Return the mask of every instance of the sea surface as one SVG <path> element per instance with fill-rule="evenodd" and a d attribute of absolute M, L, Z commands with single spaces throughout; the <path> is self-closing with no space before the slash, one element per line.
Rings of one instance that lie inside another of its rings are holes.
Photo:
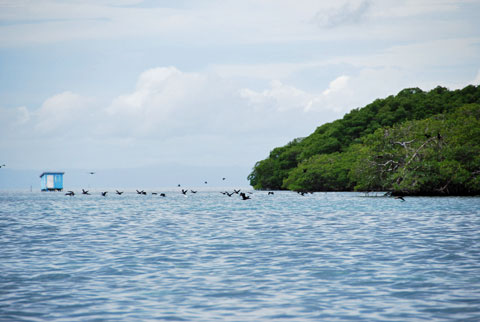
<path fill-rule="evenodd" d="M 409 197 L 406 201 L 361 193 L 318 193 L 302 196 L 292 192 L 252 192 L 250 200 L 242 200 L 237 193 L 230 197 L 213 190 L 184 195 L 179 190 L 161 191 L 167 195 L 138 195 L 133 190 L 120 196 L 111 191 L 105 198 L 98 192 L 70 197 L 60 193 L 20 192 L 0 192 L 0 321 L 480 321 L 480 198 L 455 197 L 437 198 Z"/>

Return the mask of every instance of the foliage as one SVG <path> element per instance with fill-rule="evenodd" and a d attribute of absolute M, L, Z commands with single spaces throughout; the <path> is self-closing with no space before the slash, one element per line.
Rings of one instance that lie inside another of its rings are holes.
<path fill-rule="evenodd" d="M 289 175 L 283 182 L 283 187 L 290 190 L 301 191 L 345 191 L 352 190 L 354 187 L 349 177 L 349 174 L 352 163 L 356 160 L 356 156 L 350 152 L 336 152 L 329 154 L 322 154 L 316 155 L 302 162 L 298 167 L 291 171 Z"/>
<path fill-rule="evenodd" d="M 357 159 L 356 163 L 352 168 L 352 176 L 357 183 L 356 190 L 390 190 L 397 194 L 424 195 L 471 195 L 480 193 L 480 104 L 473 104 L 464 106 L 449 114 L 441 114 L 421 121 L 412 121 L 378 130 L 373 134 L 364 139 L 366 152 Z"/>
<path fill-rule="evenodd" d="M 458 164 L 445 162 L 441 164 L 426 163 L 416 169 L 414 173 L 410 171 L 414 163 L 413 160 L 406 167 L 403 174 L 398 174 L 394 180 L 390 175 L 393 170 L 376 173 L 374 168 L 365 166 L 355 160 L 372 153 L 373 146 L 378 153 L 384 147 L 384 154 L 380 155 L 377 164 L 381 161 L 381 155 L 386 163 L 388 154 L 395 152 L 398 147 L 386 144 L 385 140 L 378 140 L 380 133 L 389 128 L 400 130 L 399 124 L 407 121 L 403 134 L 410 138 L 407 134 L 411 131 L 415 120 L 420 120 L 439 114 L 446 115 L 451 112 L 455 114 L 465 104 L 480 103 L 480 86 L 468 86 L 460 90 L 450 91 L 443 87 L 438 87 L 428 92 L 415 88 L 404 89 L 395 96 L 390 96 L 384 99 L 378 99 L 361 109 L 356 109 L 345 115 L 344 118 L 318 127 L 315 132 L 303 139 L 296 139 L 285 146 L 273 149 L 267 159 L 257 162 L 248 178 L 255 189 L 285 189 L 307 191 L 330 190 L 351 190 L 355 186 L 360 190 L 384 189 L 395 186 L 400 192 L 409 182 L 419 188 L 419 179 L 414 174 L 428 173 L 434 168 L 446 178 L 449 172 L 460 169 Z M 458 173 L 447 186 L 448 191 L 455 191 L 455 185 L 463 177 Z M 433 127 L 441 125 L 432 123 L 426 133 L 417 133 L 417 136 L 433 135 Z M 419 152 L 435 148 L 433 138 Z M 407 143 L 407 148 L 411 150 L 421 140 L 417 137 L 413 143 Z M 387 165 L 393 167 L 398 160 L 392 159 Z M 451 141 L 449 149 L 454 149 L 455 143 Z M 413 158 L 419 158 L 419 153 Z M 447 160 L 453 160 L 448 155 Z M 402 134 L 395 132 L 398 137 Z M 449 123 L 451 127 L 456 127 Z"/>

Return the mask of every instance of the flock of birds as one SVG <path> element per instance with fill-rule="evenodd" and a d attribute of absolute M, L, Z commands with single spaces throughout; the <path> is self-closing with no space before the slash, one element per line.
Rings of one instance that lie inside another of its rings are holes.
<path fill-rule="evenodd" d="M 242 200 L 247 200 L 252 198 L 248 194 L 253 194 L 250 192 L 241 192 L 241 189 L 234 189 L 233 192 L 225 191 L 220 192 L 221 194 L 226 195 L 230 197 L 236 194 L 240 196 Z M 181 189 L 181 193 L 186 196 L 187 193 L 196 194 L 198 191 L 190 189 L 191 190 L 185 189 Z M 73 191 L 66 191 L 65 195 L 72 197 L 77 194 Z M 151 195 L 158 195 L 161 197 L 166 197 L 166 194 L 164 193 L 151 192 Z M 136 193 L 140 195 L 147 195 L 148 193 L 143 190 L 136 190 Z M 92 195 L 88 190 L 82 189 L 81 195 Z M 106 197 L 109 191 L 100 191 L 101 196 Z M 115 194 L 122 195 L 124 191 L 115 190 Z M 272 195 L 275 193 L 271 191 L 267 195 Z"/>
<path fill-rule="evenodd" d="M 220 192 L 221 194 L 226 195 L 230 197 L 236 194 L 240 196 L 242 200 L 247 200 L 252 198 L 245 193 L 246 192 L 241 192 L 241 189 L 234 189 L 233 192 L 225 191 Z M 199 191 L 191 189 L 185 189 L 181 188 L 181 193 L 186 196 L 188 194 L 195 194 Z M 77 194 L 73 191 L 66 191 L 65 195 L 72 197 Z M 158 195 L 161 197 L 166 197 L 166 194 L 164 193 L 151 192 L 151 195 Z M 140 195 L 147 195 L 147 192 L 143 190 L 136 190 L 136 193 Z M 82 189 L 82 195 L 91 195 L 88 190 Z M 103 191 L 99 193 L 104 197 L 106 197 L 109 191 Z M 116 195 L 123 195 L 124 191 L 115 190 Z M 267 195 L 272 195 L 275 193 L 271 191 Z M 95 172 L 87 172 L 91 175 L 95 174 Z M 224 181 L 227 179 L 223 176 L 222 181 Z M 208 184 L 208 181 L 204 181 L 204 184 Z M 181 187 L 181 184 L 178 184 L 178 187 Z M 249 191 L 248 194 L 252 194 Z"/>
<path fill-rule="evenodd" d="M 242 200 L 248 200 L 252 198 L 248 194 L 252 194 L 252 192 L 248 192 L 246 193 L 241 191 L 241 189 L 235 189 L 231 192 L 227 191 L 221 191 L 220 193 L 229 197 L 231 197 L 236 194 L 240 196 Z M 181 189 L 181 193 L 186 196 L 189 194 L 195 194 L 199 191 L 190 189 Z M 387 192 L 384 196 L 387 197 L 393 197 L 403 202 L 405 201 L 404 196 L 393 196 Z M 151 195 L 158 195 L 161 197 L 166 197 L 166 194 L 164 193 L 151 192 Z M 136 190 L 136 193 L 140 195 L 147 195 L 148 193 L 143 190 Z M 75 196 L 75 191 L 69 191 L 64 194 L 71 197 Z M 315 192 L 310 192 L 296 191 L 299 195 L 303 196 L 308 193 L 312 194 Z M 90 192 L 88 190 L 82 189 L 82 195 L 90 195 Z M 109 191 L 103 191 L 99 193 L 104 197 L 106 197 Z M 115 190 L 116 195 L 123 195 L 124 191 Z M 274 191 L 269 191 L 267 195 L 274 195 Z"/>
<path fill-rule="evenodd" d="M 243 200 L 247 200 L 252 198 L 246 194 L 239 189 L 238 190 L 234 189 L 233 192 L 224 191 L 219 193 L 231 197 L 235 194 L 239 195 Z M 314 193 L 311 191 L 298 191 L 296 192 L 302 196 L 309 193 L 312 194 Z M 166 197 L 165 193 L 152 192 L 151 195 L 158 195 L 161 197 Z M 136 190 L 137 194 L 142 195 L 148 195 L 144 190 Z M 394 198 L 403 202 L 405 201 L 404 196 L 394 196 Z M 75 195 L 75 191 L 67 191 L 66 195 L 72 197 Z M 90 195 L 89 190 L 82 189 L 82 195 Z M 186 196 L 189 191 L 188 189 L 181 189 L 181 193 Z M 101 194 L 103 197 L 107 197 L 108 191 L 102 191 Z M 114 192 L 118 195 L 121 195 L 125 192 L 117 190 Z M 389 191 L 383 195 L 389 197 L 393 197 L 391 193 Z M 190 189 L 190 193 L 195 194 L 199 191 Z M 274 191 L 269 191 L 267 195 L 274 195 Z M 90 175 L 94 175 L 96 172 L 89 172 Z M 7 166 L 3 163 L 0 168 Z M 227 179 L 223 176 L 222 180 L 224 181 Z M 208 184 L 208 181 L 204 181 L 205 184 Z M 179 183 L 177 187 L 182 187 Z M 247 192 L 250 194 L 252 192 Z"/>

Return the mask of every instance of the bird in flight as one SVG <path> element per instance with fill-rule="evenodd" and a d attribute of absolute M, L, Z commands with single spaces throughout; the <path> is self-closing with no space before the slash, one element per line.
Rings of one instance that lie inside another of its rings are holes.
<path fill-rule="evenodd" d="M 123 194 L 123 191 L 120 191 L 116 190 L 116 194 L 120 195 Z"/>
<path fill-rule="evenodd" d="M 243 193 L 240 193 L 240 195 L 244 201 L 245 200 L 251 199 L 249 195 L 248 197 L 245 193 L 241 192 Z"/>
<path fill-rule="evenodd" d="M 88 190 L 86 190 L 82 189 L 82 194 L 86 195 L 90 195 Z"/>
<path fill-rule="evenodd" d="M 72 191 L 68 191 L 68 192 L 64 194 L 67 195 L 71 197 L 75 195 L 76 194 Z"/>
<path fill-rule="evenodd" d="M 106 196 L 108 192 L 109 191 L 103 191 L 105 192 L 101 192 L 101 195 L 105 197 L 106 197 Z"/>

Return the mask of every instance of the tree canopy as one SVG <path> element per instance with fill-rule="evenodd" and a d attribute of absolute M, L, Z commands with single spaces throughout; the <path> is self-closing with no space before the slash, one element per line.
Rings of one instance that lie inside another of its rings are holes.
<path fill-rule="evenodd" d="M 284 146 L 272 150 L 268 158 L 256 163 L 248 178 L 255 189 L 285 189 L 301 191 L 389 190 L 404 194 L 478 194 L 478 176 L 480 171 L 479 156 L 478 115 L 480 100 L 480 87 L 471 85 L 459 90 L 451 91 L 443 87 L 438 87 L 428 92 L 415 88 L 404 89 L 394 96 L 376 100 L 363 108 L 352 110 L 341 119 L 318 127 L 315 132 L 303 139 L 296 139 Z"/>

